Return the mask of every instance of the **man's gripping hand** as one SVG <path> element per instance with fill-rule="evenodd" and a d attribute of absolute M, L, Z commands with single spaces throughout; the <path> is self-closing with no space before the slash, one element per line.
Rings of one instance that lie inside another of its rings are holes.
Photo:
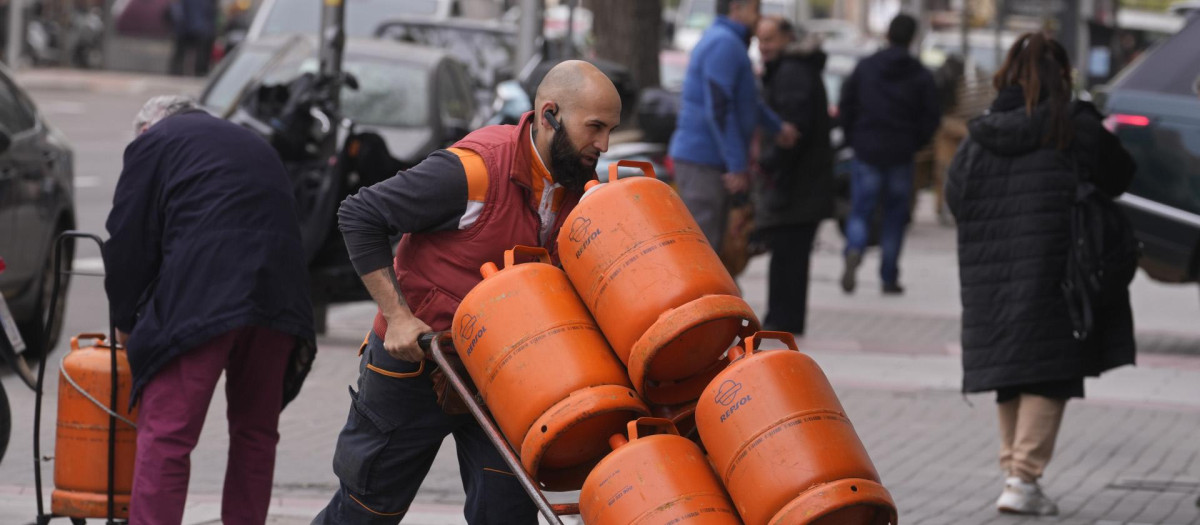
<path fill-rule="evenodd" d="M 420 362 L 425 356 L 424 352 L 417 343 L 418 336 L 432 330 L 428 325 L 410 314 L 397 319 L 388 319 L 387 329 L 383 346 L 390 356 L 397 359 L 410 362 Z"/>

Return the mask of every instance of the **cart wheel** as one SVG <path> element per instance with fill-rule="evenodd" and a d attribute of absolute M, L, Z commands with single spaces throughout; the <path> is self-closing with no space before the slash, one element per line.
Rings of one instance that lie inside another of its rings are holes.
<path fill-rule="evenodd" d="M 11 429 L 11 414 L 9 402 L 5 391 L 2 385 L 0 385 L 0 460 L 3 459 L 9 440 Z"/>

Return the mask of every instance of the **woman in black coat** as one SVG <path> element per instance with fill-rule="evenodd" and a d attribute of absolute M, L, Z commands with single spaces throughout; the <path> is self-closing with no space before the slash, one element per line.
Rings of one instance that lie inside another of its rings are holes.
<path fill-rule="evenodd" d="M 1071 236 L 1071 212 L 1080 175 L 1086 177 L 1111 198 L 1125 191 L 1133 176 L 1134 162 L 1114 136 L 1102 127 L 1101 116 L 1092 104 L 1071 101 L 1070 63 L 1061 44 L 1033 32 L 1019 37 L 993 81 L 999 93 L 988 113 L 968 123 L 969 134 L 952 163 L 946 189 L 948 203 L 958 223 L 958 248 L 962 306 L 963 388 L 965 392 L 997 391 L 1001 436 L 1000 464 L 1006 475 L 1005 489 L 997 503 L 999 511 L 1041 515 L 1057 513 L 1056 505 L 1043 494 L 1037 482 L 1049 460 L 1068 398 L 1083 396 L 1084 377 L 1134 362 L 1133 326 L 1127 289 L 1113 295 L 1098 315 L 1095 332 L 1085 341 L 1076 341 L 1062 288 Z"/>

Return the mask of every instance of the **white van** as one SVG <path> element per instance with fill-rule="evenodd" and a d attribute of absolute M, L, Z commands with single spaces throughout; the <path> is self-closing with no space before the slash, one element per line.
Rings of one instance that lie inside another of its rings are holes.
<path fill-rule="evenodd" d="M 463 0 L 346 0 L 345 15 L 345 31 L 347 37 L 373 37 L 378 24 L 391 18 L 419 16 L 437 19 L 442 19 L 461 15 Z M 315 34 L 319 31 L 322 2 L 307 0 L 263 0 L 256 13 L 245 41 L 253 41 L 263 36 L 279 34 Z"/>

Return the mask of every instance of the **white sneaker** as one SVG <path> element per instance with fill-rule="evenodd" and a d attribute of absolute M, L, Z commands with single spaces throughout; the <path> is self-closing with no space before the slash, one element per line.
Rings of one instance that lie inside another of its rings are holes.
<path fill-rule="evenodd" d="M 1005 481 L 1005 487 L 996 505 L 999 512 L 1041 516 L 1057 515 L 1058 511 L 1057 505 L 1043 493 L 1041 488 L 1036 482 L 1030 483 L 1024 482 L 1018 477 L 1008 477 Z"/>

